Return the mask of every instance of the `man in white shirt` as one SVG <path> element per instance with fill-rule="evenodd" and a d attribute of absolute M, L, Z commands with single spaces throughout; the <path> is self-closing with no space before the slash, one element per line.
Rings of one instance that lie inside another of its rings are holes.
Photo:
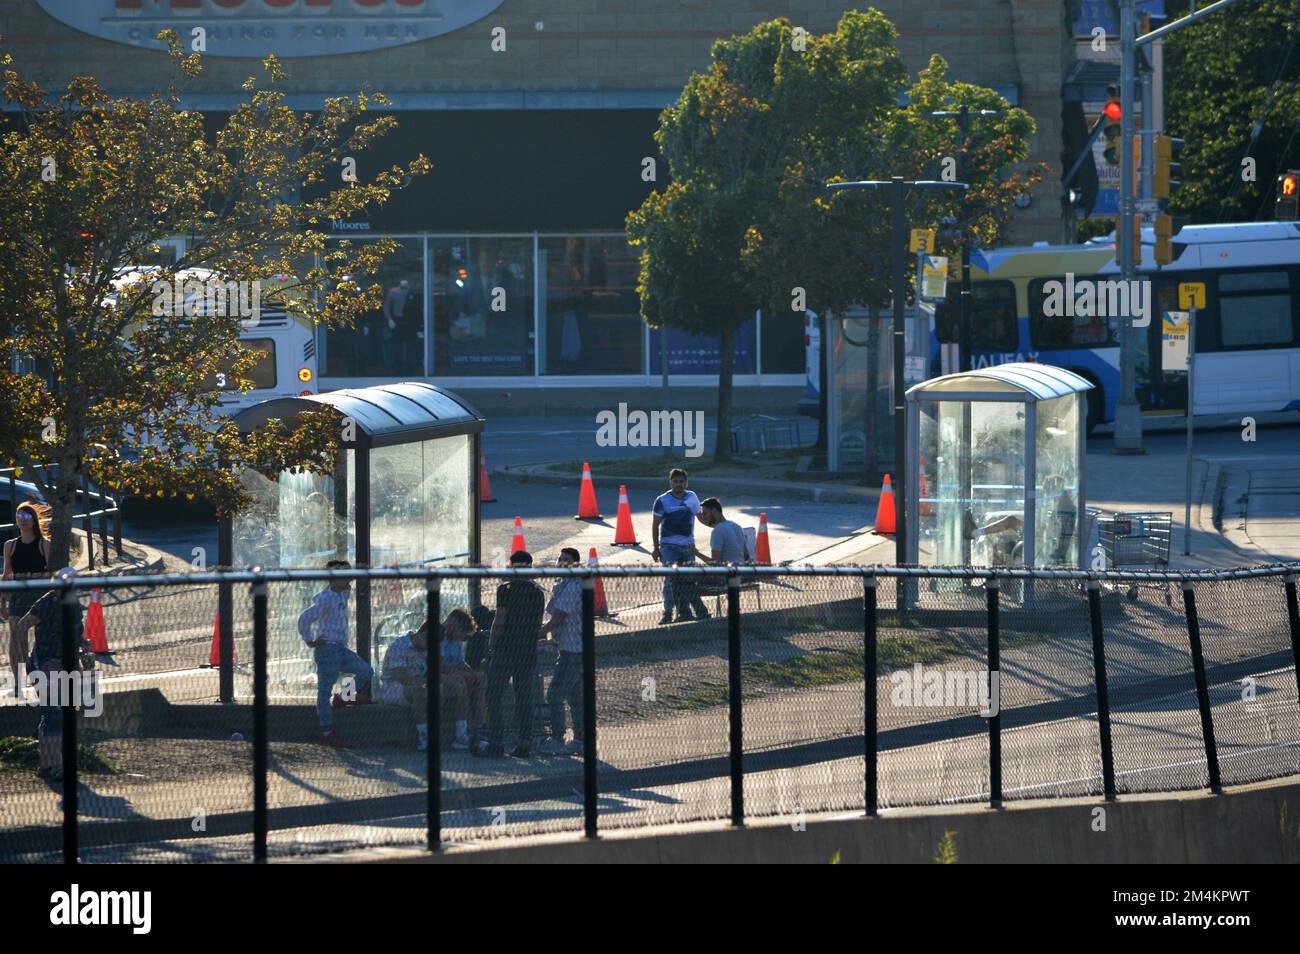
<path fill-rule="evenodd" d="M 715 496 L 701 502 L 701 508 L 698 518 L 699 522 L 711 528 L 710 543 L 711 553 L 707 556 L 697 549 L 695 554 L 707 562 L 718 565 L 743 563 L 751 560 L 743 529 L 736 523 L 724 517 L 722 505 Z"/>
<path fill-rule="evenodd" d="M 311 605 L 300 614 L 297 625 L 301 637 L 312 650 L 318 674 L 317 711 L 321 727 L 320 744 L 344 749 L 352 746 L 334 734 L 331 697 L 334 685 L 343 673 L 354 675 L 356 690 L 354 697 L 346 699 L 334 694 L 333 706 L 368 703 L 370 699 L 370 684 L 373 674 L 371 666 L 348 647 L 349 640 L 348 609 L 351 581 L 347 579 L 331 580 L 327 589 L 318 594 Z M 345 560 L 330 560 L 326 569 L 347 569 L 351 565 Z"/>
<path fill-rule="evenodd" d="M 582 753 L 583 747 L 582 651 L 581 582 L 576 576 L 558 580 L 547 608 L 550 618 L 539 632 L 543 639 L 553 638 L 558 649 L 556 666 L 545 698 L 550 710 L 551 731 L 550 738 L 544 740 L 539 750 L 544 754 Z M 565 547 L 556 562 L 559 567 L 575 567 L 580 561 L 580 553 L 575 548 Z M 566 703 L 572 712 L 574 739 L 569 745 L 565 745 Z"/>

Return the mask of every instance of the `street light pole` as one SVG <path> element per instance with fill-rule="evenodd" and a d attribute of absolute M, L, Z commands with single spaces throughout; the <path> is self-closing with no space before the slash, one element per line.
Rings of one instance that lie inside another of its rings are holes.
<path fill-rule="evenodd" d="M 905 379 L 905 316 L 907 220 L 905 210 L 905 201 L 911 190 L 927 191 L 935 189 L 968 189 L 967 183 L 935 181 L 907 181 L 902 177 L 896 176 L 887 181 L 877 180 L 831 183 L 826 186 L 830 190 L 853 189 L 887 189 L 891 204 L 891 265 L 893 292 L 892 338 L 893 342 L 893 402 L 895 433 L 894 492 L 896 524 L 895 557 L 897 565 L 905 565 L 907 561 L 907 496 L 910 483 L 906 454 Z M 904 602 L 905 587 L 899 585 L 898 594 L 900 609 Z"/>
<path fill-rule="evenodd" d="M 1136 249 L 1134 245 L 1135 206 L 1133 149 L 1135 128 L 1134 117 L 1134 93 L 1137 49 L 1135 0 L 1120 0 L 1121 66 L 1121 138 L 1120 159 L 1121 163 L 1120 214 L 1116 238 L 1120 261 L 1121 280 L 1127 288 L 1136 280 Z M 1116 409 L 1114 447 L 1118 454 L 1142 454 L 1142 435 L 1140 409 L 1136 399 L 1136 370 L 1137 330 L 1133 326 L 1133 318 L 1121 318 L 1120 391 Z"/>

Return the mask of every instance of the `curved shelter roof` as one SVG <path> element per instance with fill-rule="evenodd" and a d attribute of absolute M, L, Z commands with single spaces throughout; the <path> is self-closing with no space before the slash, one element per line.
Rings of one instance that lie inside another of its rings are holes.
<path fill-rule="evenodd" d="M 485 421 L 473 407 L 452 392 L 424 382 L 407 382 L 356 389 L 344 389 L 303 396 L 268 400 L 241 411 L 233 419 L 242 432 L 253 430 L 271 419 L 289 420 L 304 412 L 329 407 L 356 422 L 357 442 L 343 442 L 346 447 L 359 443 L 379 447 L 483 431 Z"/>
<path fill-rule="evenodd" d="M 907 400 L 988 400 L 1029 402 L 1050 400 L 1091 389 L 1093 384 L 1081 376 L 1063 368 L 1030 362 L 1002 364 L 976 370 L 951 374 L 925 381 L 906 391 Z"/>

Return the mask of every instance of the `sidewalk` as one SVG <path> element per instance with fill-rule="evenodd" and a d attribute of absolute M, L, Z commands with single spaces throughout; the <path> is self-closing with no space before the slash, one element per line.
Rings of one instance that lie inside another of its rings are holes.
<path fill-rule="evenodd" d="M 1105 449 L 1087 454 L 1086 497 L 1088 506 L 1110 511 L 1151 511 L 1172 513 L 1171 568 L 1202 569 L 1300 560 L 1300 454 L 1246 458 L 1199 457 L 1193 464 L 1190 554 L 1184 554 L 1184 509 L 1185 461 L 1181 455 L 1159 454 L 1120 456 Z M 880 489 L 855 484 L 752 478 L 741 472 L 702 473 L 697 482 L 710 493 L 738 498 L 742 524 L 756 525 L 763 500 L 767 501 L 775 562 L 813 565 L 894 563 L 894 540 L 871 533 Z M 645 494 L 663 492 L 663 478 L 601 473 L 601 484 L 626 484 L 634 496 L 633 511 L 640 547 L 610 549 L 614 517 L 586 525 L 567 542 L 585 555 L 593 545 L 601 551 L 601 562 L 617 565 L 648 562 L 650 519 Z M 573 485 L 573 478 L 545 472 L 545 464 L 511 466 L 500 473 L 520 480 Z M 821 515 L 836 510 L 840 523 L 861 524 L 829 543 Z M 794 519 L 777 526 L 770 511 L 779 505 Z M 791 501 L 807 501 L 806 506 L 791 505 Z"/>

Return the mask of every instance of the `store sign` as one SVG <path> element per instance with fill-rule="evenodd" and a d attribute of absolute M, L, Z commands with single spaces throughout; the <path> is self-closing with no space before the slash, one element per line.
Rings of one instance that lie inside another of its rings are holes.
<path fill-rule="evenodd" d="M 163 29 L 174 29 L 187 50 L 199 49 L 212 57 L 263 57 L 272 54 L 285 58 L 365 52 L 419 41 L 456 31 L 492 13 L 504 0 L 36 0 L 41 8 L 53 18 L 84 32 L 117 43 L 159 50 L 166 46 L 153 38 Z"/>

